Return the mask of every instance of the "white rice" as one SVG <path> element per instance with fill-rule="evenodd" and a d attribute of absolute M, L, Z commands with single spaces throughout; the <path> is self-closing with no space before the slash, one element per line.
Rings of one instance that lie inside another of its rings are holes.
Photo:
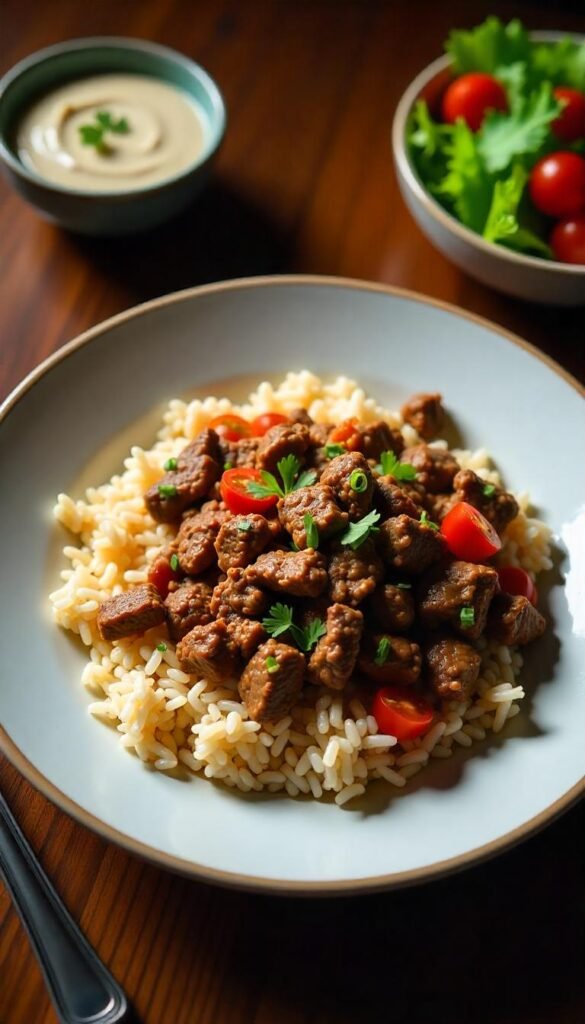
<path fill-rule="evenodd" d="M 408 445 L 420 439 L 398 414 L 381 407 L 351 380 L 342 376 L 327 384 L 308 371 L 289 373 L 277 388 L 264 381 L 242 407 L 212 397 L 187 403 L 178 399 L 169 402 L 156 443 L 150 451 L 133 446 L 122 471 L 105 484 L 88 489 L 83 499 L 60 493 L 54 512 L 56 519 L 77 536 L 78 546 L 68 543 L 62 551 L 69 566 L 61 572 L 62 585 L 50 595 L 55 623 L 79 635 L 89 654 L 81 681 L 95 696 L 88 709 L 96 717 L 116 722 L 122 745 L 162 772 L 181 766 L 246 792 L 266 790 L 321 799 L 325 791 L 335 793 L 335 804 L 342 806 L 363 794 L 369 781 L 380 778 L 399 789 L 432 758 L 449 758 L 456 746 L 470 746 L 502 728 L 517 713 L 524 691 L 518 680 L 523 661 L 518 651 L 481 640 L 482 668 L 474 702 L 446 702 L 428 734 L 402 745 L 392 736 L 380 735 L 375 721 L 351 686 L 343 696 L 306 686 L 298 705 L 279 722 L 262 725 L 249 720 L 234 680 L 217 688 L 182 671 L 165 625 L 147 631 L 142 637 L 104 642 L 95 623 L 100 602 L 147 578 L 149 564 L 176 533 L 172 525 L 155 523 L 144 508 L 143 493 L 162 476 L 164 461 L 177 454 L 217 414 L 234 410 L 249 419 L 265 411 L 288 412 L 303 405 L 317 422 L 338 422 L 353 415 L 366 422 L 381 417 L 401 429 Z M 520 513 L 507 529 L 499 561 L 524 567 L 534 575 L 551 567 L 549 528 L 529 515 L 528 496 L 519 495 Z M 489 482 L 501 483 L 486 450 L 454 452 L 462 467 L 472 469 Z"/>

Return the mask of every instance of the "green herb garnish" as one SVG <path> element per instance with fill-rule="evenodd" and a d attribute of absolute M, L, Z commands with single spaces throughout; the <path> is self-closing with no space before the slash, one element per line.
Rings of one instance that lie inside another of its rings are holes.
<path fill-rule="evenodd" d="M 407 590 L 412 589 L 412 583 L 399 582 L 396 584 L 397 588 Z"/>
<path fill-rule="evenodd" d="M 375 524 L 380 520 L 380 514 L 375 510 L 373 510 L 356 523 L 351 523 L 340 539 L 342 545 L 351 547 L 352 551 L 358 549 L 373 533 L 377 532 L 378 528 Z"/>
<path fill-rule="evenodd" d="M 378 643 L 374 659 L 374 664 L 380 667 L 384 665 L 390 656 L 391 650 L 391 643 L 387 637 L 382 637 Z"/>
<path fill-rule="evenodd" d="M 278 603 L 269 608 L 269 615 L 262 620 L 262 624 L 267 633 L 273 637 L 277 637 L 290 630 L 292 637 L 299 648 L 307 654 L 326 631 L 325 623 L 318 618 L 312 619 L 307 627 L 299 627 L 293 623 L 293 607 Z"/>
<path fill-rule="evenodd" d="M 346 449 L 344 445 L 336 443 L 331 443 L 324 446 L 325 455 L 327 459 L 332 459 L 345 453 Z"/>
<path fill-rule="evenodd" d="M 483 488 L 483 496 L 488 498 L 492 497 L 495 492 L 495 485 L 491 484 L 486 484 Z"/>
<path fill-rule="evenodd" d="M 319 532 L 311 513 L 306 513 L 303 519 L 303 523 L 305 531 L 307 547 L 317 550 L 319 543 Z"/>
<path fill-rule="evenodd" d="M 260 474 L 262 482 L 250 481 L 246 484 L 246 489 L 251 496 L 258 498 L 263 498 L 275 495 L 282 498 L 287 494 L 302 487 L 309 486 L 315 482 L 317 475 L 314 470 L 308 470 L 299 474 L 300 462 L 296 455 L 290 454 L 277 462 L 277 468 L 282 480 L 282 487 L 275 476 L 267 471 L 261 469 Z"/>
<path fill-rule="evenodd" d="M 247 519 L 243 519 L 238 521 L 236 525 L 238 530 L 242 532 L 249 532 L 252 528 L 252 522 Z"/>
<path fill-rule="evenodd" d="M 163 653 L 167 651 L 167 645 L 164 641 L 160 641 L 162 642 L 158 643 L 156 648 L 159 652 Z"/>
<path fill-rule="evenodd" d="M 269 674 L 273 674 L 279 671 L 279 664 L 276 658 L 272 656 L 268 656 L 265 661 L 266 668 Z"/>
<path fill-rule="evenodd" d="M 473 607 L 469 606 L 464 606 L 460 612 L 460 623 L 462 628 L 467 629 L 471 627 L 475 624 L 475 612 Z"/>
<path fill-rule="evenodd" d="M 412 465 L 408 463 L 402 463 L 397 457 L 394 452 L 389 450 L 382 453 L 380 457 L 380 463 L 376 469 L 383 475 L 389 475 L 398 481 L 409 481 L 415 479 L 416 475 L 416 468 Z"/>
<path fill-rule="evenodd" d="M 109 149 L 104 139 L 105 132 L 110 132 L 116 134 L 127 134 L 131 130 L 127 119 L 123 117 L 116 121 L 112 117 L 110 113 L 106 111 L 96 113 L 95 122 L 78 127 L 82 144 L 85 145 L 94 146 L 98 152 L 105 153 Z"/>
<path fill-rule="evenodd" d="M 178 461 L 175 457 L 170 457 L 164 464 L 164 469 L 167 471 L 173 471 L 177 469 Z"/>
<path fill-rule="evenodd" d="M 276 603 L 270 607 L 268 616 L 261 621 L 264 628 L 271 636 L 276 637 L 284 633 L 291 628 L 293 619 L 293 611 L 291 607 L 280 603 Z"/>
<path fill-rule="evenodd" d="M 430 519 L 427 512 L 423 511 L 420 517 L 420 523 L 427 526 L 434 531 L 439 531 L 439 525 Z"/>
<path fill-rule="evenodd" d="M 176 485 L 166 484 L 159 484 L 158 489 L 159 495 L 164 498 L 171 498 L 176 496 L 178 492 Z"/>
<path fill-rule="evenodd" d="M 365 473 L 360 470 L 354 470 L 351 474 L 349 480 L 350 486 L 353 491 L 357 493 L 362 493 L 366 491 L 368 487 L 368 479 Z"/>
<path fill-rule="evenodd" d="M 175 572 L 179 570 L 180 566 L 178 555 L 175 553 L 173 553 L 170 558 L 170 562 L 169 562 L 171 569 Z"/>
<path fill-rule="evenodd" d="M 226 471 L 232 468 L 233 468 L 233 464 L 230 462 L 225 462 L 223 467 L 223 471 Z"/>

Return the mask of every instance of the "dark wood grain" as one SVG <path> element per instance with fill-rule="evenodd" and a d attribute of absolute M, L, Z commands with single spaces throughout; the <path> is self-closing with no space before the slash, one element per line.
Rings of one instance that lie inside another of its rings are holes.
<path fill-rule="evenodd" d="M 583 312 L 535 307 L 488 291 L 446 262 L 421 235 L 401 202 L 391 164 L 389 126 L 397 98 L 417 70 L 434 57 L 452 24 L 471 25 L 495 9 L 504 17 L 519 15 L 531 26 L 585 31 L 583 2 L 560 4 L 354 0 L 246 0 L 137 0 L 133 2 L 57 0 L 45 7 L 29 0 L 3 2 L 1 71 L 40 46 L 79 35 L 124 34 L 153 39 L 178 48 L 206 65 L 225 93 L 231 119 L 213 183 L 195 207 L 176 222 L 142 238 L 111 243 L 80 239 L 47 225 L 3 184 L 0 189 L 0 397 L 39 361 L 85 328 L 144 299 L 205 281 L 251 274 L 297 271 L 350 276 L 401 285 L 460 305 L 521 334 L 585 381 Z M 585 1017 L 582 965 L 585 855 L 583 811 L 579 807 L 516 850 L 461 875 L 408 891 L 348 900 L 285 900 L 223 891 L 180 879 L 139 861 L 77 825 L 29 787 L 4 759 L 0 759 L 3 790 L 47 871 L 97 950 L 126 988 L 145 1024 L 339 1024 L 377 1019 L 444 1024 L 473 1021 L 501 1024 L 573 1024 Z M 4 1024 L 53 1024 L 56 1020 L 30 949 L 5 892 L 0 892 L 0 1021 Z"/>

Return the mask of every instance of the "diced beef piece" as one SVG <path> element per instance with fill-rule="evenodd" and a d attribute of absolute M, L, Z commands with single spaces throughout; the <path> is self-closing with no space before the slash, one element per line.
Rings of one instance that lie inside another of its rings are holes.
<path fill-rule="evenodd" d="M 220 439 L 216 431 L 211 428 L 204 428 L 181 452 L 178 459 L 178 469 L 181 470 L 187 467 L 192 460 L 197 457 L 203 455 L 207 455 L 214 459 L 220 464 L 222 460 L 222 456 L 220 444 Z"/>
<path fill-rule="evenodd" d="M 268 595 L 258 587 L 249 581 L 243 569 L 236 568 L 228 570 L 226 579 L 219 582 L 214 589 L 211 601 L 211 613 L 218 618 L 227 618 L 234 613 L 243 616 L 258 618 L 262 616 L 267 609 L 269 601 Z"/>
<path fill-rule="evenodd" d="M 546 620 L 531 603 L 528 599 L 522 596 L 514 596 L 504 593 L 497 593 L 493 599 L 489 610 L 486 631 L 488 636 L 501 644 L 510 645 L 524 645 L 539 637 L 546 631 Z"/>
<path fill-rule="evenodd" d="M 453 486 L 455 490 L 454 500 L 467 502 L 480 511 L 494 527 L 498 533 L 502 533 L 510 521 L 516 517 L 519 511 L 519 507 L 515 497 L 498 486 L 488 485 L 471 470 L 460 470 L 453 479 Z M 488 491 L 486 495 L 486 485 Z"/>
<path fill-rule="evenodd" d="M 405 494 L 413 503 L 417 507 L 419 516 L 422 510 L 428 510 L 429 496 L 423 486 L 415 480 L 410 481 L 401 481 L 400 486 Z"/>
<path fill-rule="evenodd" d="M 191 458 L 182 466 L 182 456 L 179 457 L 177 470 L 166 472 L 158 483 L 149 488 L 145 495 L 145 501 L 148 511 L 155 520 L 161 522 L 171 522 L 179 519 L 183 511 L 208 494 L 221 472 L 219 463 L 206 453 Z"/>
<path fill-rule="evenodd" d="M 410 576 L 420 574 L 446 554 L 446 547 L 443 537 L 430 526 L 407 515 L 400 515 L 389 519 L 380 524 L 379 537 L 379 546 L 385 562 L 393 569 Z"/>
<path fill-rule="evenodd" d="M 420 516 L 421 506 L 415 503 L 404 488 L 396 483 L 392 476 L 387 475 L 376 478 L 374 490 L 374 505 L 384 518 L 395 517 L 401 515 L 407 515 L 417 520 Z"/>
<path fill-rule="evenodd" d="M 291 423 L 298 423 L 310 427 L 314 425 L 314 421 L 307 411 L 306 409 L 299 407 L 288 413 L 288 418 Z"/>
<path fill-rule="evenodd" d="M 445 415 L 442 403 L 442 396 L 437 393 L 419 393 L 410 397 L 401 409 L 401 414 L 404 420 L 412 426 L 425 441 L 433 438 L 443 426 Z"/>
<path fill-rule="evenodd" d="M 308 678 L 310 682 L 337 690 L 343 689 L 353 672 L 358 655 L 363 628 L 363 616 L 361 612 L 342 604 L 337 603 L 329 606 L 326 619 L 326 632 L 319 640 L 309 660 L 308 669 Z"/>
<path fill-rule="evenodd" d="M 254 468 L 256 464 L 257 453 L 261 438 L 259 437 L 244 437 L 235 442 L 222 440 L 221 438 L 220 444 L 222 456 L 222 469 L 229 468 Z"/>
<path fill-rule="evenodd" d="M 103 639 L 108 641 L 143 632 L 165 621 L 165 607 L 158 591 L 150 582 L 134 586 L 122 593 L 104 601 L 99 608 L 97 619 L 98 628 Z"/>
<path fill-rule="evenodd" d="M 269 545 L 275 545 L 279 542 L 281 542 L 280 547 L 286 547 L 290 542 L 287 533 L 277 515 L 273 517 L 267 518 L 267 524 L 270 531 L 270 540 Z"/>
<path fill-rule="evenodd" d="M 418 585 L 416 594 L 419 616 L 424 625 L 433 628 L 448 624 L 457 632 L 471 640 L 477 639 L 484 630 L 490 604 L 498 586 L 498 578 L 496 570 L 488 566 L 460 561 L 431 568 Z"/>
<path fill-rule="evenodd" d="M 262 554 L 257 560 L 245 570 L 245 578 L 249 582 L 279 593 L 284 593 L 302 597 L 316 597 L 325 589 L 327 582 L 326 560 L 323 554 L 312 549 L 297 552 L 288 552 L 279 550 Z"/>
<path fill-rule="evenodd" d="M 231 515 L 228 511 L 214 506 L 210 503 L 205 512 L 197 512 L 187 516 L 181 524 L 177 537 L 177 548 L 180 567 L 187 575 L 196 576 L 203 572 L 216 562 L 216 552 L 214 543 L 222 525 Z"/>
<path fill-rule="evenodd" d="M 370 599 L 369 607 L 376 621 L 381 628 L 391 633 L 403 633 L 411 627 L 415 618 L 415 609 L 413 593 L 410 584 L 399 584 L 387 583 L 377 587 Z"/>
<path fill-rule="evenodd" d="M 311 447 L 320 448 L 324 447 L 328 442 L 329 436 L 334 428 L 332 424 L 322 423 L 312 423 L 309 427 L 309 438 Z"/>
<path fill-rule="evenodd" d="M 324 540 L 345 528 L 348 522 L 348 514 L 340 508 L 336 501 L 336 494 L 332 488 L 321 484 L 303 487 L 289 493 L 278 501 L 278 514 L 281 522 L 291 535 L 297 547 L 303 549 L 307 547 L 307 542 L 304 518 L 307 514 L 311 515 L 318 532 L 320 540 Z"/>
<path fill-rule="evenodd" d="M 244 567 L 254 560 L 270 542 L 272 536 L 270 528 L 264 516 L 257 514 L 235 515 L 223 522 L 215 541 L 215 549 L 217 553 L 219 567 L 224 572 L 233 567 Z"/>
<path fill-rule="evenodd" d="M 370 423 L 357 425 L 357 430 L 360 436 L 359 448 L 366 458 L 378 461 L 383 451 L 391 451 L 399 457 L 404 448 L 404 441 L 400 431 L 392 428 L 385 422 L 381 420 Z"/>
<path fill-rule="evenodd" d="M 177 642 L 193 628 L 198 625 L 205 625 L 213 619 L 210 606 L 213 589 L 207 582 L 199 581 L 185 581 L 170 591 L 165 601 L 169 633 L 172 639 Z"/>
<path fill-rule="evenodd" d="M 429 494 L 427 497 L 426 506 L 433 521 L 439 524 L 457 501 L 456 495 L 452 493 L 438 493 L 436 494 Z"/>
<path fill-rule="evenodd" d="M 445 699 L 458 700 L 467 700 L 472 694 L 479 674 L 481 661 L 480 655 L 471 644 L 457 638 L 440 635 L 436 638 L 430 638 L 424 649 L 427 669 L 427 678 L 430 685 L 437 695 Z"/>
<path fill-rule="evenodd" d="M 283 423 L 270 428 L 260 440 L 257 457 L 257 465 L 259 469 L 263 469 L 273 473 L 277 472 L 277 463 L 287 455 L 292 454 L 302 459 L 309 446 L 310 440 L 309 430 L 304 424 L 294 423 Z"/>
<path fill-rule="evenodd" d="M 411 685 L 417 681 L 421 673 L 422 659 L 420 648 L 417 644 L 402 636 L 393 636 L 386 633 L 373 633 L 365 637 L 358 663 L 359 669 L 370 679 L 380 685 L 396 684 L 401 685 Z"/>
<path fill-rule="evenodd" d="M 177 656 L 183 670 L 199 678 L 203 678 L 215 684 L 234 677 L 238 674 L 239 662 L 236 649 L 229 637 L 225 620 L 218 619 L 205 625 L 197 626 L 184 636 L 177 646 Z"/>
<path fill-rule="evenodd" d="M 229 639 L 245 662 L 249 660 L 258 648 L 267 638 L 266 630 L 259 621 L 232 613 L 226 619 L 226 626 Z"/>
<path fill-rule="evenodd" d="M 445 449 L 431 447 L 425 444 L 421 444 L 404 450 L 401 457 L 401 461 L 414 466 L 417 473 L 417 480 L 428 492 L 436 493 L 449 491 L 452 487 L 453 479 L 460 467 L 451 453 Z"/>
<path fill-rule="evenodd" d="M 355 551 L 346 546 L 335 545 L 329 561 L 329 593 L 332 601 L 338 603 L 355 607 L 372 594 L 384 575 L 384 567 L 371 541 L 367 540 Z"/>
<path fill-rule="evenodd" d="M 328 485 L 333 489 L 337 502 L 348 512 L 350 519 L 356 520 L 361 518 L 371 510 L 374 487 L 374 482 L 368 462 L 360 452 L 348 452 L 331 460 L 321 474 L 321 484 Z M 358 481 L 360 489 L 356 490 L 351 484 L 352 474 L 360 474 Z"/>
<path fill-rule="evenodd" d="M 270 639 L 262 644 L 246 666 L 238 684 L 239 693 L 246 706 L 250 718 L 260 722 L 269 721 L 276 722 L 290 711 L 298 699 L 302 686 L 306 662 L 302 653 L 289 645 Z"/>

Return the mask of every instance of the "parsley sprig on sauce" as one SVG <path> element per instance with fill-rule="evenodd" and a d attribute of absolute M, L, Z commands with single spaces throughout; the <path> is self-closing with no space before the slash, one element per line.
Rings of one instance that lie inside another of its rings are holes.
<path fill-rule="evenodd" d="M 276 603 L 270 607 L 268 616 L 261 621 L 265 631 L 275 638 L 289 631 L 296 645 L 305 653 L 309 653 L 320 638 L 326 631 L 325 623 L 319 618 L 312 619 L 306 627 L 299 627 L 293 621 L 293 607 L 280 603 Z"/>
<path fill-rule="evenodd" d="M 104 137 L 107 132 L 118 134 L 128 134 L 130 131 L 130 126 L 128 120 L 123 116 L 116 121 L 108 111 L 101 111 L 95 114 L 95 122 L 79 126 L 79 132 L 82 144 L 89 146 L 94 146 L 98 152 L 103 153 L 108 151 L 107 143 Z"/>
<path fill-rule="evenodd" d="M 273 474 L 264 470 L 260 471 L 262 483 L 255 481 L 248 481 L 246 489 L 250 495 L 256 498 L 263 498 L 275 495 L 282 498 L 287 494 L 302 487 L 309 486 L 315 482 L 317 475 L 314 470 L 307 470 L 300 472 L 300 461 L 295 455 L 289 454 L 277 462 L 277 469 L 282 481 L 282 486 Z"/>
<path fill-rule="evenodd" d="M 357 550 L 370 536 L 378 531 L 376 524 L 380 521 L 380 513 L 373 509 L 371 512 L 355 523 L 351 523 L 340 539 L 340 543 L 345 546 L 349 546 L 353 550 Z"/>

